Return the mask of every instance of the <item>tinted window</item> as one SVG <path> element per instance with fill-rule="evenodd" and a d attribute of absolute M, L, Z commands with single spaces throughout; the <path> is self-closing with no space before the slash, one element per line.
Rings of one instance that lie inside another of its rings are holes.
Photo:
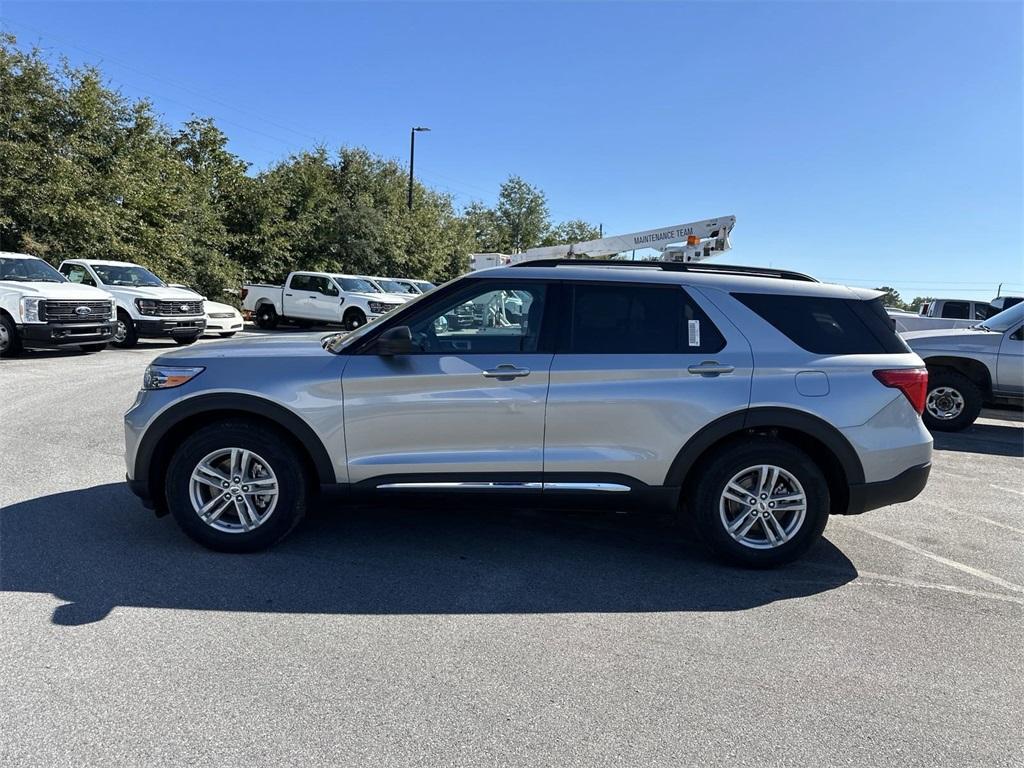
<path fill-rule="evenodd" d="M 904 353 L 909 349 L 895 332 L 893 319 L 887 314 L 880 298 L 867 301 L 851 299 L 773 294 L 734 294 L 734 296 L 802 348 L 813 353 L 833 355 L 852 354 Z"/>
<path fill-rule="evenodd" d="M 421 316 L 410 324 L 414 347 L 420 354 L 495 354 L 536 351 L 538 342 L 547 286 L 537 283 L 498 285 L 489 280 L 474 289 L 460 294 Z"/>
<path fill-rule="evenodd" d="M 315 290 L 312 277 L 307 275 L 293 275 L 291 279 L 289 287 L 295 290 L 311 291 Z"/>
<path fill-rule="evenodd" d="M 975 303 L 974 306 L 975 319 L 983 320 L 987 318 L 993 313 L 993 309 L 990 305 L 981 303 Z"/>
<path fill-rule="evenodd" d="M 724 338 L 706 315 L 681 288 L 672 286 L 647 286 L 624 284 L 608 285 L 574 284 L 571 288 L 571 327 L 566 352 L 578 354 L 668 354 L 717 352 L 725 346 Z"/>
<path fill-rule="evenodd" d="M 338 290 L 329 278 L 322 276 L 315 276 L 310 278 L 311 289 L 317 291 L 324 295 L 333 296 L 338 295 Z"/>
<path fill-rule="evenodd" d="M 946 301 L 942 308 L 941 313 L 942 318 L 959 319 L 970 319 L 970 302 Z"/>

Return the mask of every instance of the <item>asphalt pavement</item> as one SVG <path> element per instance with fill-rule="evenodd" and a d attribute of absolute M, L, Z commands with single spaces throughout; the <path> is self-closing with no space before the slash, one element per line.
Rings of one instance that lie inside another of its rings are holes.
<path fill-rule="evenodd" d="M 824 539 L 802 562 L 769 573 L 732 569 L 712 561 L 681 530 L 634 515 L 400 508 L 321 510 L 276 549 L 256 555 L 231 556 L 205 551 L 184 538 L 170 518 L 156 519 L 125 487 L 121 416 L 133 400 L 147 362 L 173 344 L 145 344 L 98 354 L 38 353 L 0 362 L 0 765 L 547 766 L 1019 766 L 1024 764 L 1024 621 L 1024 425 L 1017 414 L 990 411 L 967 433 L 938 436 L 930 485 L 914 502 L 829 522 Z"/>

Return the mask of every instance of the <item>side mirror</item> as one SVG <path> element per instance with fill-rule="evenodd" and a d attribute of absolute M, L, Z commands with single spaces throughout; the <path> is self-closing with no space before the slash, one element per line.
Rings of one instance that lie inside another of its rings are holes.
<path fill-rule="evenodd" d="M 398 326 L 385 331 L 378 336 L 374 346 L 375 353 L 382 356 L 389 356 L 410 354 L 413 349 L 411 330 L 408 326 Z"/>

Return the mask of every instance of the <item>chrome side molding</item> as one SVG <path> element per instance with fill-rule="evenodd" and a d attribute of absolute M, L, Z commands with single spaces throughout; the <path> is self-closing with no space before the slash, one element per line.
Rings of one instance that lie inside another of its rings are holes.
<path fill-rule="evenodd" d="M 568 491 L 625 492 L 631 491 L 630 487 L 622 484 L 595 482 L 544 482 L 464 481 L 465 482 L 444 481 L 442 482 L 409 482 L 387 483 L 374 486 L 378 490 L 541 490 Z"/>

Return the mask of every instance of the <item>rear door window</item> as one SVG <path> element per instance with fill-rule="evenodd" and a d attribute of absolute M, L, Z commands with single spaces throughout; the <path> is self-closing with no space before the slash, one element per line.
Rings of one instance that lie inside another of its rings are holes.
<path fill-rule="evenodd" d="M 565 354 L 676 354 L 717 352 L 725 347 L 725 339 L 703 311 L 680 286 L 569 283 L 570 319 L 568 337 L 562 344 Z"/>
<path fill-rule="evenodd" d="M 948 301 L 944 303 L 941 312 L 942 318 L 957 319 L 970 319 L 970 308 L 971 306 L 969 302 L 953 301 Z"/>
<path fill-rule="evenodd" d="M 305 291 L 311 291 L 316 290 L 313 286 L 313 278 L 308 275 L 297 274 L 292 276 L 289 287 L 294 290 Z"/>
<path fill-rule="evenodd" d="M 831 355 L 860 354 L 895 354 L 908 352 L 908 348 L 895 331 L 894 322 L 887 313 L 881 299 L 867 300 L 776 294 L 732 294 L 740 301 L 803 349 L 816 354 Z"/>

